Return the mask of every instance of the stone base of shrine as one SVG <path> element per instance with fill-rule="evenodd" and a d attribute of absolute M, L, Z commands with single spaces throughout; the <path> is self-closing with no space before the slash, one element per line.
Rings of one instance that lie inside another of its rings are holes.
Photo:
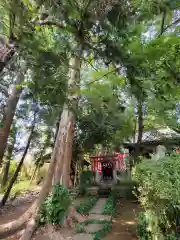
<path fill-rule="evenodd" d="M 95 183 L 99 185 L 102 184 L 117 184 L 118 180 L 117 171 L 114 169 L 113 168 L 112 177 L 109 177 L 109 179 L 107 175 L 105 179 L 105 176 L 104 178 L 101 172 L 100 174 L 97 170 L 95 173 Z"/>
<path fill-rule="evenodd" d="M 99 187 L 100 186 L 95 186 L 93 187 L 89 187 L 87 190 L 87 195 L 93 196 L 97 196 L 98 195 Z"/>

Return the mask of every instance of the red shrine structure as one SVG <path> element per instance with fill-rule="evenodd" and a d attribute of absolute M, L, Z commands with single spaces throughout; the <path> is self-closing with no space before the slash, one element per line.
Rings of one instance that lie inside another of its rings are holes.
<path fill-rule="evenodd" d="M 110 181 L 117 180 L 117 172 L 126 172 L 128 171 L 127 160 L 129 156 L 129 154 L 116 153 L 113 155 L 104 155 L 92 156 L 90 157 L 92 169 L 93 172 L 96 173 L 96 182 L 98 182 L 108 180 Z"/>

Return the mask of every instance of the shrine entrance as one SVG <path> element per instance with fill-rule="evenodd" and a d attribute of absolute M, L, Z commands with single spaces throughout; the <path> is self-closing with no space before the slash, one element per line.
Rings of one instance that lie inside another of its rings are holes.
<path fill-rule="evenodd" d="M 102 177 L 103 181 L 112 181 L 113 179 L 113 163 L 105 161 L 106 162 L 102 162 Z"/>

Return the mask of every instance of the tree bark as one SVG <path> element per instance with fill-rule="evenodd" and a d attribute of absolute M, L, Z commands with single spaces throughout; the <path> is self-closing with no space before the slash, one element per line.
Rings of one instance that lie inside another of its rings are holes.
<path fill-rule="evenodd" d="M 10 181 L 9 185 L 6 192 L 5 193 L 1 201 L 0 206 L 4 206 L 8 198 L 10 193 L 13 186 L 13 185 L 17 179 L 18 176 L 23 164 L 25 158 L 29 149 L 30 144 L 33 136 L 35 125 L 35 114 L 34 116 L 34 120 L 33 125 L 32 125 L 30 134 L 28 139 L 27 144 L 22 157 L 20 161 L 12 178 Z"/>
<path fill-rule="evenodd" d="M 70 174 L 70 166 L 72 154 L 72 146 L 74 135 L 75 116 L 74 111 L 77 107 L 79 95 L 78 96 L 77 91 L 79 91 L 80 87 L 80 74 L 81 60 L 79 56 L 75 56 L 71 58 L 70 62 L 69 79 L 68 86 L 69 92 L 67 97 L 68 99 L 68 103 L 65 103 L 63 109 L 61 117 L 60 126 L 61 129 L 64 126 L 66 126 L 65 131 L 60 131 L 58 132 L 64 136 L 64 140 L 62 146 L 59 146 L 59 148 L 57 156 L 57 163 L 55 175 L 55 182 L 59 181 L 60 182 L 61 177 L 59 176 L 62 176 L 63 180 L 63 184 L 65 184 L 65 186 L 68 186 L 69 178 L 67 182 L 68 174 L 69 172 Z"/>
<path fill-rule="evenodd" d="M 59 126 L 59 133 L 57 137 L 61 139 L 61 143 L 58 147 L 57 152 L 57 162 L 54 175 L 54 184 L 56 184 L 60 183 L 61 176 L 62 172 L 63 164 L 64 154 L 64 150 L 66 138 L 66 129 L 65 124 L 68 112 L 66 111 L 65 110 L 62 114 L 61 120 L 62 119 Z"/>
<path fill-rule="evenodd" d="M 70 76 L 68 84 L 69 88 L 68 101 L 71 105 L 71 109 L 65 102 L 63 109 L 56 142 L 53 152 L 51 162 L 49 167 L 49 171 L 44 184 L 43 188 L 41 190 L 40 195 L 37 202 L 37 206 L 35 211 L 33 215 L 34 220 L 35 219 L 37 215 L 39 207 L 41 206 L 49 192 L 51 188 L 53 175 L 55 169 L 54 169 L 56 166 L 55 177 L 55 183 L 57 178 L 59 182 L 60 180 L 59 176 L 62 172 L 62 168 L 64 161 L 64 152 L 66 148 L 67 143 L 66 145 L 65 139 L 67 139 L 68 131 L 68 127 L 73 125 L 75 122 L 75 117 L 72 109 L 76 108 L 78 101 L 78 99 L 79 95 L 75 94 L 80 87 L 80 72 L 81 60 L 79 56 L 74 56 L 70 61 Z M 33 230 L 32 232 L 30 227 L 35 228 L 30 221 L 20 240 L 30 240 L 32 236 Z M 73 134 L 71 137 L 73 138 Z M 57 158 L 57 162 L 56 164 L 56 160 Z"/>
<path fill-rule="evenodd" d="M 143 129 L 143 104 L 141 100 L 140 100 L 138 104 L 138 136 L 137 143 L 140 144 L 142 143 Z"/>
<path fill-rule="evenodd" d="M 64 156 L 63 173 L 62 184 L 67 188 L 69 188 L 70 172 L 71 165 L 72 153 L 73 136 L 73 134 L 75 122 L 71 122 L 68 127 L 67 137 L 66 142 L 66 147 Z"/>
<path fill-rule="evenodd" d="M 49 240 L 65 240 L 65 238 L 61 235 L 60 231 L 57 231 L 53 225 L 48 225 L 48 236 Z"/>
<path fill-rule="evenodd" d="M 1 42 L 0 47 L 0 74 L 7 65 L 12 58 L 15 53 L 15 44 L 2 44 Z"/>
<path fill-rule="evenodd" d="M 3 128 L 0 129 L 0 165 L 1 167 L 4 155 L 7 145 L 8 138 L 15 113 L 16 107 L 21 93 L 22 89 L 19 85 L 21 85 L 24 80 L 24 73 L 20 72 L 19 71 L 16 82 L 13 87 L 12 92 L 8 100 L 7 110 L 6 111 L 4 124 Z"/>
<path fill-rule="evenodd" d="M 27 225 L 27 226 L 20 240 L 30 240 L 36 227 L 36 223 L 35 220 L 38 213 L 39 208 L 43 203 L 48 195 L 51 189 L 52 183 L 52 181 L 56 165 L 57 159 L 57 155 L 59 148 L 62 144 L 64 139 L 64 137 L 61 133 L 65 132 L 67 131 L 63 129 L 67 127 L 63 125 L 60 127 L 59 128 L 55 144 L 51 158 L 47 175 L 44 182 L 42 189 L 41 189 L 39 197 L 37 201 L 34 210 L 33 208 L 32 218 Z M 27 218 L 26 221 L 28 220 Z"/>
<path fill-rule="evenodd" d="M 7 154 L 7 158 L 4 164 L 3 171 L 2 185 L 3 189 L 7 184 L 9 172 L 11 157 L 12 159 L 12 154 L 14 147 L 14 143 L 13 145 L 11 144 L 8 145 Z"/>
<path fill-rule="evenodd" d="M 135 149 L 134 158 L 135 162 L 136 160 L 139 156 L 140 154 L 140 150 L 142 141 L 143 131 L 144 126 L 143 125 L 143 103 L 141 99 L 139 99 L 138 102 L 138 124 L 137 122 L 138 126 L 138 136 L 136 145 Z"/>
<path fill-rule="evenodd" d="M 9 236 L 22 229 L 25 225 L 25 224 L 29 219 L 32 215 L 33 211 L 34 212 L 36 208 L 36 203 L 34 203 L 21 217 L 11 222 L 1 225 L 0 226 L 0 239 L 4 239 Z"/>
<path fill-rule="evenodd" d="M 34 179 L 38 169 L 38 164 L 33 171 L 30 181 L 30 185 L 32 183 Z"/>

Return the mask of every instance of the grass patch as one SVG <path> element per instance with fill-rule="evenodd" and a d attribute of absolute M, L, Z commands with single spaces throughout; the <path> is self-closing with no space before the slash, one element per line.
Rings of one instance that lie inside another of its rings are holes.
<path fill-rule="evenodd" d="M 103 229 L 100 230 L 96 232 L 92 232 L 90 233 L 94 235 L 94 236 L 93 240 L 101 240 L 105 235 L 111 231 L 112 227 L 112 221 L 102 220 L 87 220 L 83 223 L 80 223 L 76 225 L 76 232 L 79 233 L 85 233 L 85 226 L 87 226 L 89 224 L 101 224 L 103 225 Z"/>
<path fill-rule="evenodd" d="M 79 212 L 81 214 L 88 214 L 90 210 L 96 203 L 98 199 L 98 197 L 88 197 L 87 202 L 80 204 L 80 206 L 76 207 L 77 212 Z"/>
<path fill-rule="evenodd" d="M 104 225 L 103 229 L 94 233 L 93 232 L 94 236 L 93 240 L 101 240 L 102 238 L 103 237 L 108 233 L 111 231 L 112 227 L 112 221 L 106 221 L 108 222 L 104 223 Z"/>
<path fill-rule="evenodd" d="M 14 185 L 11 191 L 10 196 L 12 197 L 16 195 L 17 196 L 22 194 L 28 191 L 30 191 L 36 188 L 38 186 L 35 184 L 30 184 L 30 181 L 28 180 L 22 180 L 24 181 L 19 181 L 16 183 Z M 0 192 L 2 195 L 5 193 L 7 187 L 4 189 L 3 190 L 1 187 Z"/>
<path fill-rule="evenodd" d="M 85 231 L 84 226 L 85 228 L 85 223 L 78 223 L 76 226 L 76 233 L 84 233 Z"/>
<path fill-rule="evenodd" d="M 115 198 L 113 194 L 111 194 L 108 198 L 104 207 L 102 214 L 105 215 L 110 215 L 114 217 L 115 215 L 116 217 L 116 203 Z"/>
<path fill-rule="evenodd" d="M 25 181 L 20 181 L 14 185 L 12 189 L 11 194 L 17 194 L 17 193 L 21 194 L 27 192 L 27 191 L 35 189 L 37 186 L 36 184 L 30 184 L 30 181 L 28 180 L 23 180 Z"/>

